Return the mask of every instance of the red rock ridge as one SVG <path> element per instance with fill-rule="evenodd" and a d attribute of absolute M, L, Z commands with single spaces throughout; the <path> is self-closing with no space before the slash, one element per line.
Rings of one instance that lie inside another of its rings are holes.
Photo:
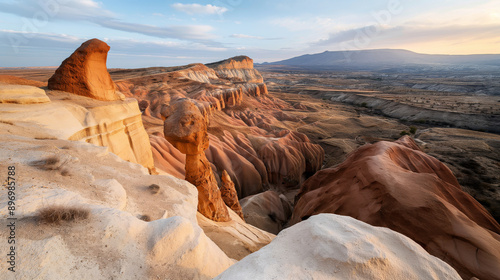
<path fill-rule="evenodd" d="M 456 179 L 448 168 L 436 159 L 422 152 L 410 137 L 406 136 L 393 143 L 385 141 L 363 146 L 351 154 L 345 162 L 334 168 L 321 170 L 304 183 L 296 199 L 295 209 L 290 223 L 294 224 L 313 215 L 320 213 L 331 213 L 350 216 L 375 226 L 383 226 L 399 232 L 411 238 L 425 248 L 428 252 L 453 266 L 465 280 L 475 276 L 481 279 L 500 279 L 500 226 L 488 212 L 475 200 L 462 190 Z"/>

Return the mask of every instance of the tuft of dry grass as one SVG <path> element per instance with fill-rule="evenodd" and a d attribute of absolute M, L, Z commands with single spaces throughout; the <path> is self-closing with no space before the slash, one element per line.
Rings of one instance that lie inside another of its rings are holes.
<path fill-rule="evenodd" d="M 53 206 L 44 207 L 38 211 L 38 217 L 39 221 L 44 223 L 51 224 L 59 224 L 63 221 L 67 221 L 66 222 L 83 220 L 87 219 L 90 215 L 90 210 L 81 206 L 69 206 L 51 205 Z"/>
<path fill-rule="evenodd" d="M 148 222 L 152 221 L 152 218 L 148 215 L 142 215 L 138 218 L 144 221 Z"/>
<path fill-rule="evenodd" d="M 55 156 L 52 156 L 41 160 L 33 161 L 30 164 L 30 165 L 42 170 L 56 170 L 60 168 L 60 160 L 59 158 Z"/>

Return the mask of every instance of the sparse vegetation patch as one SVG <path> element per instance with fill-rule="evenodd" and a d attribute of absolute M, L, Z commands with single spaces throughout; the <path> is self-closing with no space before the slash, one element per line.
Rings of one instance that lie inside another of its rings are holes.
<path fill-rule="evenodd" d="M 38 212 L 38 218 L 40 222 L 50 224 L 59 224 L 64 221 L 67 222 L 83 220 L 87 219 L 90 215 L 90 210 L 84 207 L 80 206 L 67 206 L 53 205 L 40 209 Z"/>

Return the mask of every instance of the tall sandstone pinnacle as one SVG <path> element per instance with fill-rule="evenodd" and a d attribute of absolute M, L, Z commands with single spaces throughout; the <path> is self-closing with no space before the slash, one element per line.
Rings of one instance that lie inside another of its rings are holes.
<path fill-rule="evenodd" d="M 112 101 L 121 99 L 120 95 L 116 92 L 116 85 L 112 80 L 106 66 L 107 54 L 110 48 L 106 43 L 97 39 L 92 39 L 83 43 L 71 56 L 64 60 L 53 76 L 48 80 L 48 89 L 53 90 L 59 90 L 103 101 Z"/>
<path fill-rule="evenodd" d="M 240 216 L 242 220 L 245 220 L 244 217 L 241 206 L 238 199 L 238 195 L 236 191 L 235 186 L 226 170 L 225 169 L 222 173 L 221 178 L 221 187 L 220 189 L 222 198 L 226 205 L 229 207 L 236 213 Z"/>
<path fill-rule="evenodd" d="M 198 211 L 206 217 L 217 222 L 225 222 L 231 220 L 226 206 L 222 198 L 215 178 L 212 172 L 210 163 L 207 159 L 204 152 L 209 146 L 209 142 L 207 130 L 207 121 L 193 101 L 183 98 L 172 104 L 162 113 L 165 118 L 164 127 L 164 134 L 166 139 L 181 152 L 186 155 L 186 175 L 185 179 L 196 187 L 198 191 Z"/>

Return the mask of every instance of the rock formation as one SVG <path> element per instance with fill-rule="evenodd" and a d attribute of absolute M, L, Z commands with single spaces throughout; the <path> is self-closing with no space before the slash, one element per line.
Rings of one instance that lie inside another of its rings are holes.
<path fill-rule="evenodd" d="M 270 190 L 258 194 L 246 197 L 240 201 L 242 209 L 246 222 L 258 228 L 277 235 L 288 221 L 292 214 L 293 208 L 285 196 L 274 191 Z"/>
<path fill-rule="evenodd" d="M 122 99 L 116 91 L 116 86 L 109 74 L 106 66 L 107 54 L 110 48 L 107 44 L 97 39 L 92 39 L 83 43 L 71 56 L 64 60 L 53 76 L 48 80 L 48 88 L 52 90 L 57 90 L 64 91 L 99 100 L 110 101 Z"/>
<path fill-rule="evenodd" d="M 432 279 L 461 279 L 455 270 L 447 264 L 439 259 L 430 255 L 417 244 L 407 237 L 386 228 L 374 227 L 349 217 L 327 214 L 320 214 L 282 231 L 270 244 L 232 266 L 214 279 L 218 280 L 249 279 L 336 279 L 340 280 L 349 279 L 402 279 L 409 280 Z"/>
<path fill-rule="evenodd" d="M 234 187 L 234 184 L 231 179 L 227 172 L 224 169 L 221 176 L 221 185 L 220 190 L 222 198 L 226 205 L 230 208 L 244 220 L 244 218 L 241 206 L 239 202 L 237 193 Z"/>
<path fill-rule="evenodd" d="M 6 84 L 0 83 L 0 103 L 7 103 L 26 104 L 47 103 L 51 101 L 47 96 L 44 90 L 37 87 L 26 85 L 18 85 Z"/>
<path fill-rule="evenodd" d="M 306 135 L 292 131 L 284 130 L 276 134 L 277 139 L 271 139 L 258 136 L 249 136 L 252 143 L 260 158 L 266 166 L 269 182 L 283 188 L 294 187 L 301 183 L 302 180 L 312 175 L 321 168 L 324 157 L 324 151 L 319 145 L 311 143 Z"/>
<path fill-rule="evenodd" d="M 177 67 L 157 67 L 133 70 L 117 70 L 110 73 L 117 82 L 118 89 L 126 95 L 138 99 L 144 106 L 144 119 L 150 123 L 148 130 L 151 137 L 151 143 L 156 164 L 163 170 L 177 177 L 184 176 L 178 166 L 184 166 L 184 162 L 178 155 L 172 156 L 171 148 L 160 140 L 153 137 L 160 130 L 154 127 L 158 123 L 153 119 L 162 119 L 162 109 L 182 98 L 189 98 L 195 101 L 204 116 L 209 116 L 212 124 L 209 130 L 210 146 L 205 152 L 207 158 L 219 172 L 226 170 L 233 182 L 239 198 L 260 193 L 274 185 L 285 188 L 296 187 L 305 179 L 321 168 L 324 152 L 321 146 L 311 143 L 304 134 L 283 129 L 288 126 L 284 122 L 295 122 L 299 120 L 285 113 L 284 109 L 294 109 L 288 103 L 270 96 L 259 72 L 253 68 L 253 61 L 247 57 L 238 57 L 211 64 L 193 64 Z"/>
<path fill-rule="evenodd" d="M 181 99 L 171 105 L 165 113 L 164 132 L 165 138 L 174 146 L 186 156 L 186 164 L 185 168 L 186 180 L 196 186 L 199 194 L 198 199 L 198 211 L 211 220 L 222 222 L 229 221 L 230 217 L 219 190 L 209 162 L 204 154 L 204 150 L 208 148 L 209 142 L 207 131 L 207 121 L 193 101 L 186 99 Z"/>
<path fill-rule="evenodd" d="M 222 78 L 229 79 L 235 82 L 262 83 L 263 83 L 263 79 L 259 72 L 253 67 L 253 60 L 246 56 L 239 56 L 231 58 L 225 60 L 213 63 L 207 64 L 205 65 L 215 70 L 218 75 Z"/>
<path fill-rule="evenodd" d="M 297 197 L 291 225 L 318 213 L 331 213 L 350 216 L 375 226 L 387 227 L 411 238 L 426 249 L 431 254 L 440 258 L 455 268 L 464 279 L 475 277 L 482 279 L 500 279 L 500 226 L 482 206 L 468 194 L 462 191 L 456 179 L 447 167 L 436 159 L 422 152 L 410 137 L 406 136 L 393 143 L 384 141 L 363 146 L 351 154 L 345 162 L 334 168 L 321 170 L 303 184 Z"/>
<path fill-rule="evenodd" d="M 16 185 L 16 207 L 17 226 L 21 229 L 16 236 L 16 255 L 23 256 L 16 265 L 15 279 L 149 279 L 158 277 L 175 280 L 192 279 L 208 280 L 218 275 L 234 263 L 204 232 L 197 222 L 197 191 L 188 182 L 169 176 L 151 175 L 137 164 L 127 162 L 110 153 L 107 148 L 82 142 L 57 139 L 38 140 L 12 135 L 2 127 L 0 138 L 0 161 L 7 171 L 7 165 L 14 165 L 19 172 L 16 177 L 24 183 Z M 52 205 L 87 210 L 90 214 L 84 221 L 64 221 L 59 225 L 36 222 L 38 211 Z M 50 156 L 58 158 L 62 168 L 69 170 L 69 175 L 63 175 L 60 169 L 42 169 L 28 163 L 43 160 Z M 5 220 L 8 216 L 8 199 L 0 199 L 0 219 Z M 270 235 L 255 229 L 251 232 L 253 240 L 270 241 Z M 4 261 L 0 263 L 1 279 L 9 279 L 8 263 Z M 233 235 L 231 242 L 247 242 L 248 237 Z M 137 217 L 147 215 L 151 221 L 147 223 Z M 8 238 L 8 231 L 0 231 L 0 238 Z M 154 194 L 149 187 L 155 183 L 158 187 Z"/>
<path fill-rule="evenodd" d="M 20 86 L 8 85 L 2 95 L 9 103 L 20 103 L 24 105 L 3 103 L 0 109 L 3 121 L 11 123 L 17 134 L 32 138 L 64 139 L 87 142 L 100 146 L 104 146 L 121 158 L 134 163 L 138 163 L 147 168 L 152 173 L 156 173 L 154 165 L 149 138 L 142 122 L 141 115 L 136 100 L 130 98 L 122 101 L 106 102 L 84 98 L 70 93 L 49 91 L 45 93 L 42 89 L 28 86 Z"/>

